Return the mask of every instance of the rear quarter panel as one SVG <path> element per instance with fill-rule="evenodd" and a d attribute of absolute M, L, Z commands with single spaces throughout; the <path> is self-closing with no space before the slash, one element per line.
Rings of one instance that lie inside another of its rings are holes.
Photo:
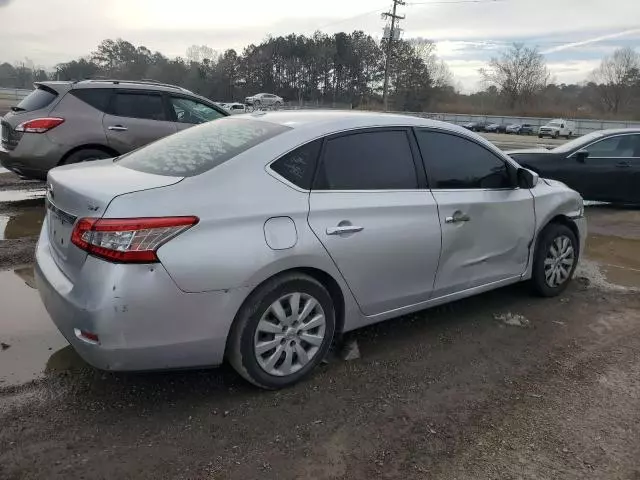
<path fill-rule="evenodd" d="M 69 149 L 83 145 L 99 145 L 106 146 L 108 145 L 102 122 L 104 113 L 96 109 L 69 93 L 67 93 L 51 112 L 51 116 L 57 116 L 65 119 L 65 122 L 59 126 L 51 130 L 46 134 L 51 141 Z"/>

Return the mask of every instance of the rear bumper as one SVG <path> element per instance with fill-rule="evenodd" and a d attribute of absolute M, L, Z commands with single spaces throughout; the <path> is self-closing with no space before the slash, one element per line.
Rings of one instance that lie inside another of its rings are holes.
<path fill-rule="evenodd" d="M 0 162 L 2 166 L 21 176 L 30 178 L 45 179 L 49 170 L 57 166 L 64 153 L 63 147 L 51 141 L 46 134 L 24 134 L 17 145 L 12 151 L 0 146 Z"/>
<path fill-rule="evenodd" d="M 42 300 L 55 325 L 86 362 L 100 369 L 118 371 L 168 369 L 218 365 L 223 361 L 228 332 L 236 313 L 247 293 L 245 289 L 188 294 L 180 291 L 161 264 L 133 265 L 114 264 L 91 257 L 87 258 L 75 282 L 71 282 L 59 268 L 51 253 L 45 223 L 36 251 L 36 281 Z M 89 342 L 76 335 L 80 329 L 98 336 L 99 342 Z"/>

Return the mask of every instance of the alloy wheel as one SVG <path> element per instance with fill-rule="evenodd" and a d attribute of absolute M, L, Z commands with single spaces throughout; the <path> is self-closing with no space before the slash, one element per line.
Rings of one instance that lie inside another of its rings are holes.
<path fill-rule="evenodd" d="M 554 288 L 566 282 L 570 277 L 575 259 L 575 252 L 570 238 L 564 235 L 555 238 L 551 243 L 544 261 L 544 268 L 545 280 L 548 286 Z"/>
<path fill-rule="evenodd" d="M 308 364 L 318 352 L 323 343 L 326 331 L 326 318 L 320 302 L 308 293 L 294 292 L 281 297 L 270 305 L 258 322 L 254 336 L 254 354 L 259 365 L 266 373 L 276 376 L 285 376 L 290 375 L 298 371 Z"/>

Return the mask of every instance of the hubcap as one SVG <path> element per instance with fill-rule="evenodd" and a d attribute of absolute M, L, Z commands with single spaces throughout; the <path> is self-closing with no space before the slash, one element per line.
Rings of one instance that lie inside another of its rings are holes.
<path fill-rule="evenodd" d="M 290 375 L 298 371 L 311 361 L 318 352 L 324 340 L 326 328 L 326 321 L 324 312 L 319 302 L 313 297 L 304 293 L 296 292 L 283 296 L 272 303 L 262 316 L 258 323 L 254 337 L 254 351 L 258 364 L 266 373 L 276 376 L 285 376 Z"/>
<path fill-rule="evenodd" d="M 551 244 L 547 253 L 544 263 L 545 280 L 548 286 L 553 288 L 557 287 L 565 282 L 569 279 L 575 259 L 575 253 L 570 239 L 567 236 L 563 235 L 555 238 Z"/>

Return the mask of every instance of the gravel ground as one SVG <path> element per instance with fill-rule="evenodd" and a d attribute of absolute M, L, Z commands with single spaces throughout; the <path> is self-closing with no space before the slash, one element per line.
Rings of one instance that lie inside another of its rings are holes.
<path fill-rule="evenodd" d="M 139 479 L 371 479 L 542 479 L 640 479 L 640 283 L 638 209 L 588 208 L 591 233 L 586 259 L 566 294 L 550 300 L 533 297 L 525 285 L 514 286 L 357 331 L 346 340 L 358 342 L 361 358 L 346 362 L 335 355 L 311 379 L 285 391 L 263 392 L 248 385 L 227 367 L 202 371 L 126 374 L 103 373 L 86 366 L 69 347 L 50 352 L 42 379 L 19 385 L 0 386 L 0 479 L 134 478 Z M 3 268 L 27 261 L 36 239 L 32 236 L 0 241 L 0 261 Z M 42 205 L 39 199 L 0 204 L 0 215 L 13 216 Z M 24 269 L 14 269 L 13 282 L 31 283 Z M 19 347 L 8 345 L 0 350 L 0 360 Z M 9 179 L 0 175 L 0 193 L 10 183 Z M 30 231 L 22 222 L 18 231 Z"/>

